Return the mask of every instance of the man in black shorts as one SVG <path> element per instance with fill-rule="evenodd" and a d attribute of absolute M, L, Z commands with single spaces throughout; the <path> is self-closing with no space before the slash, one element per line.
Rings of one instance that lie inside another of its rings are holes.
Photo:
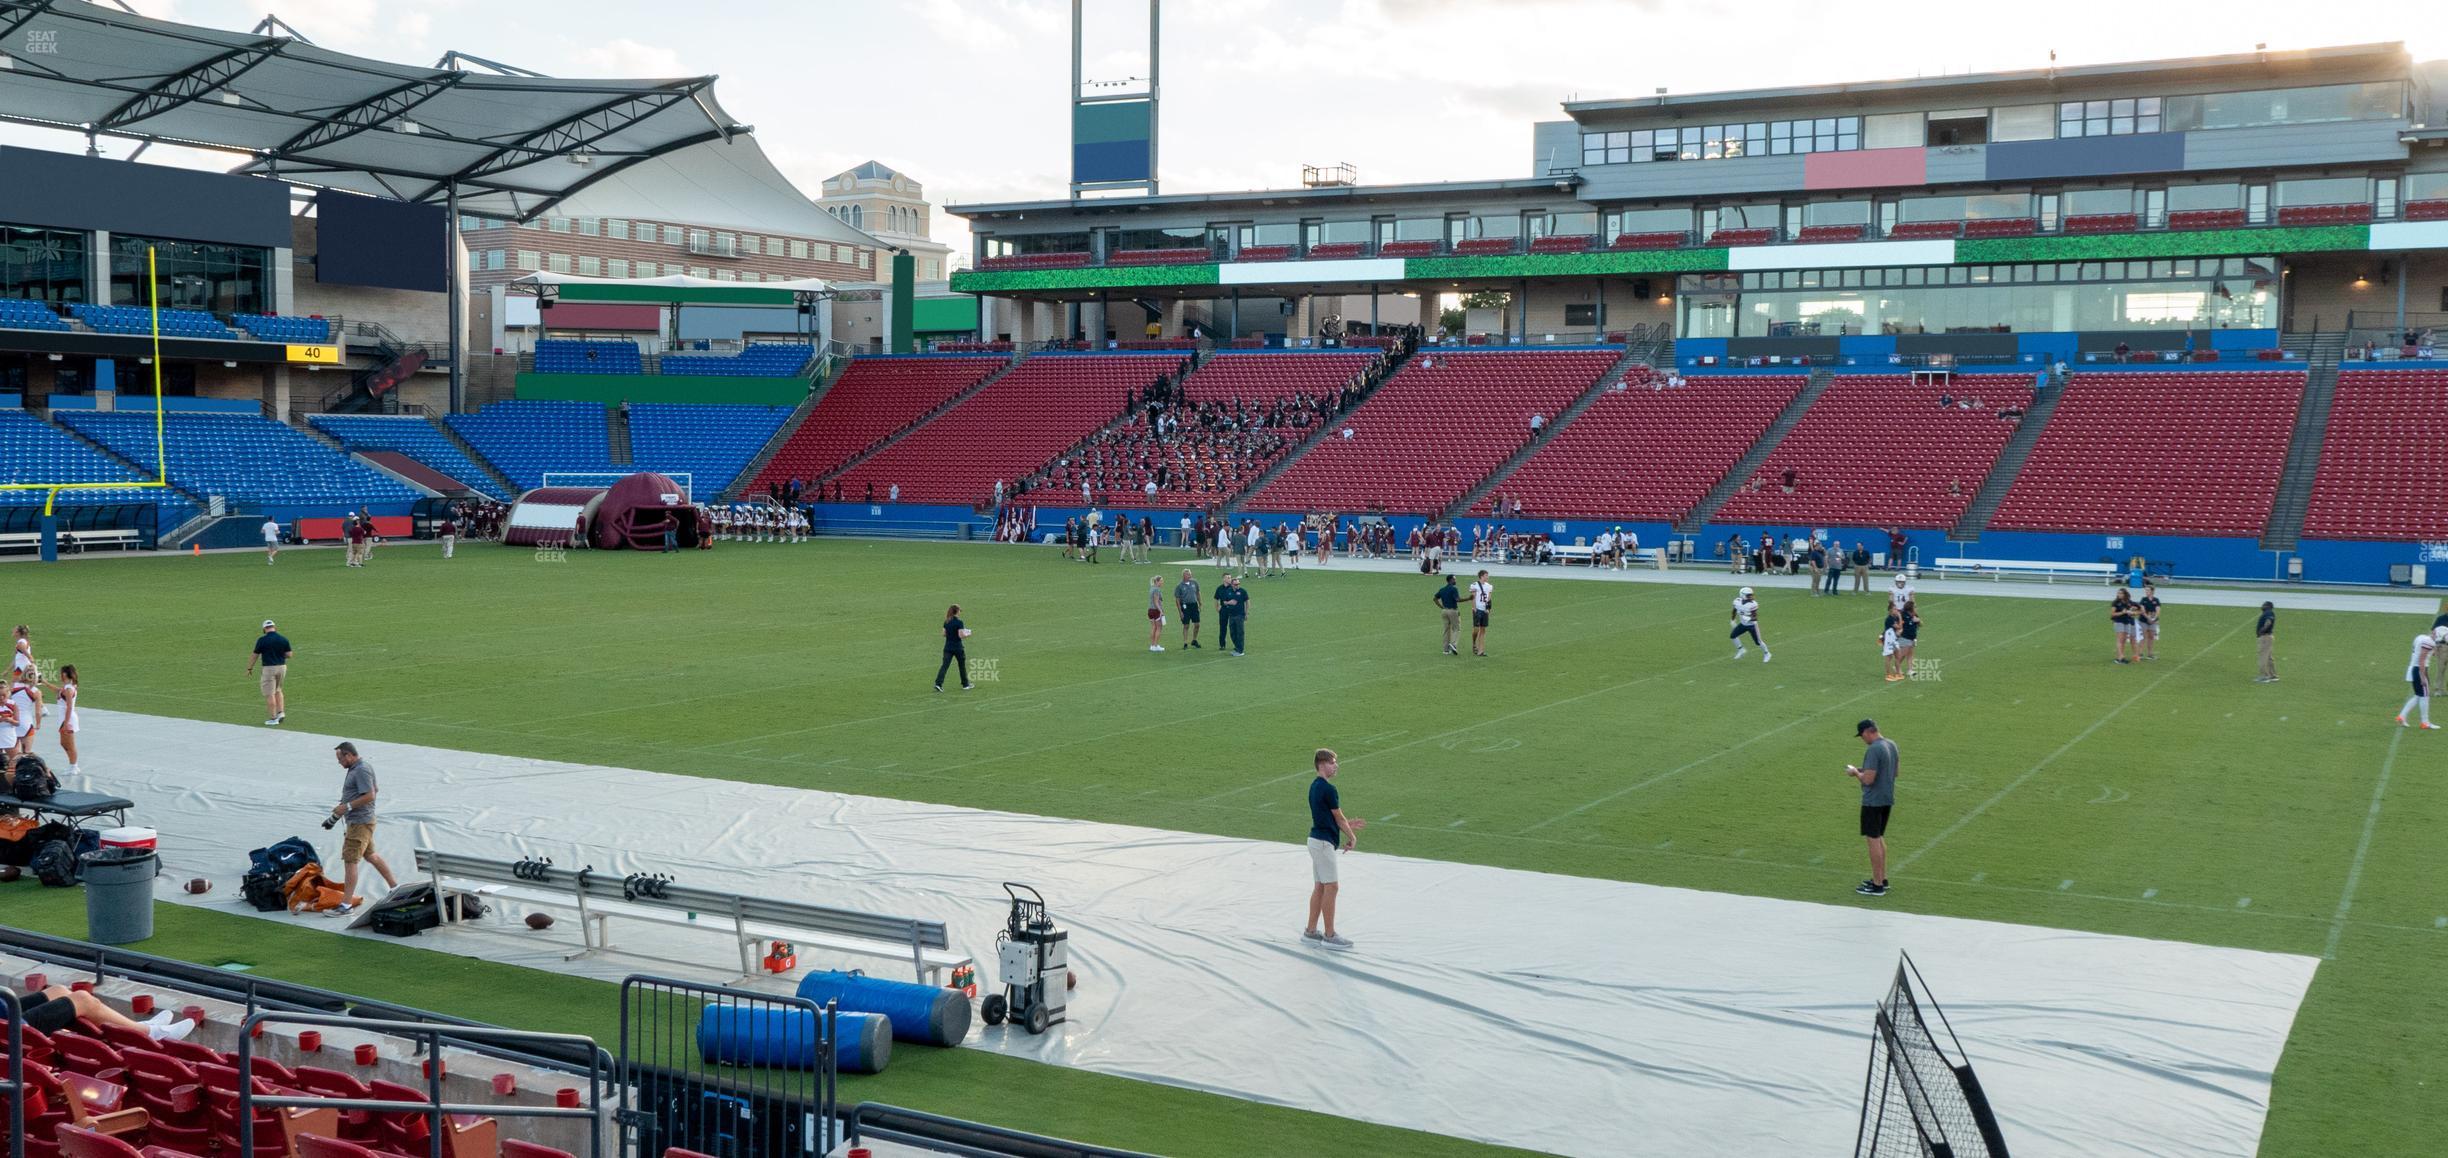
<path fill-rule="evenodd" d="M 1174 592 L 1182 630 L 1182 646 L 1186 648 L 1202 648 L 1198 638 L 1201 620 L 1200 588 L 1191 570 L 1185 568 Z"/>
<path fill-rule="evenodd" d="M 1857 886 L 1856 893 L 1867 896 L 1883 896 L 1887 894 L 1885 833 L 1894 799 L 1894 785 L 1898 768 L 1897 745 L 1881 736 L 1874 721 L 1865 718 L 1857 724 L 1857 736 L 1867 745 L 1862 765 L 1848 765 L 1846 772 L 1861 785 L 1860 831 L 1867 843 L 1872 876 Z"/>
<path fill-rule="evenodd" d="M 118 1028 L 148 1035 L 155 1041 L 182 1040 L 191 1034 L 197 1023 L 179 1017 L 173 1010 L 163 1010 L 147 1021 L 138 1021 L 121 1014 L 89 992 L 53 985 L 36 994 L 20 996 L 22 1024 L 48 1035 L 63 1032 L 81 1018 L 103 1028 Z"/>

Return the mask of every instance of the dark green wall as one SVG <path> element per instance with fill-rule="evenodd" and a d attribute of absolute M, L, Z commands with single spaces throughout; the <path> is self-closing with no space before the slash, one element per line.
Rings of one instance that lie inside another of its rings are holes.
<path fill-rule="evenodd" d="M 514 394 L 521 400 L 571 400 L 613 403 L 628 401 L 683 403 L 748 404 L 795 406 L 805 398 L 809 384 L 805 378 L 751 378 L 714 376 L 543 374 L 525 371 L 517 375 Z"/>

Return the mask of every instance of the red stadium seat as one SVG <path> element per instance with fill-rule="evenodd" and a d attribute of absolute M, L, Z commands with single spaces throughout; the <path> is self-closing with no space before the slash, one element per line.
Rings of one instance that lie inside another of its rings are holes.
<path fill-rule="evenodd" d="M 769 483 L 795 479 L 810 480 L 822 478 L 851 458 L 1009 364 L 1006 359 L 931 357 L 875 357 L 854 359 L 803 422 L 751 482 L 749 491 L 760 491 Z"/>
<path fill-rule="evenodd" d="M 2448 199 L 2410 201 L 2404 204 L 2402 212 L 2404 219 L 2411 221 L 2429 221 L 2448 220 Z"/>
<path fill-rule="evenodd" d="M 2448 363 L 2400 369 L 2349 369 L 2340 373 L 2303 531 L 2306 537 L 2355 539 L 2448 540 Z"/>
<path fill-rule="evenodd" d="M 990 501 L 995 480 L 1016 481 L 1124 412 L 1132 396 L 1160 376 L 1176 373 L 1185 360 L 1169 354 L 1041 354 L 1025 360 L 978 393 L 838 476 L 843 493 L 863 495 L 869 483 L 880 497 L 898 485 L 902 502 L 971 504 Z"/>
<path fill-rule="evenodd" d="M 2325 205 L 2283 207 L 2278 210 L 2277 221 L 2281 226 L 2305 226 L 2369 223 L 2372 217 L 2372 207 L 2368 204 L 2333 204 Z"/>
<path fill-rule="evenodd" d="M 1859 241 L 1864 235 L 1866 227 L 1862 225 L 1816 225 L 1803 227 L 1795 236 L 1793 240 L 1798 243 L 1814 243 Z"/>
<path fill-rule="evenodd" d="M 1294 245 L 1251 245 L 1241 247 L 1236 260 L 1250 262 L 1289 260 L 1296 256 Z"/>
<path fill-rule="evenodd" d="M 2168 214 L 2168 227 L 2172 230 L 2207 230 L 2241 228 L 2247 224 L 2247 211 L 2241 208 L 2229 209 L 2189 210 L 2173 211 Z"/>
<path fill-rule="evenodd" d="M 1331 260 L 1359 258 L 1363 256 L 1364 248 L 1363 244 L 1358 242 L 1330 242 L 1309 246 L 1306 255 L 1311 260 Z"/>
<path fill-rule="evenodd" d="M 2305 370 L 2087 371 L 2074 375 L 1991 524 L 1994 529 L 2244 536 L 2261 534 L 2267 523 L 2306 381 Z"/>
<path fill-rule="evenodd" d="M 1690 235 L 1684 232 L 1642 232 L 1620 234 L 1608 247 L 1615 250 L 1657 250 L 1681 248 L 1689 243 Z"/>
<path fill-rule="evenodd" d="M 2095 234 L 2135 232 L 2140 226 L 2139 215 L 2131 213 L 2111 213 L 2067 216 L 2062 223 L 2063 231 L 2069 234 Z"/>
<path fill-rule="evenodd" d="M 1441 244 L 1434 240 L 1396 240 L 1382 243 L 1378 248 L 1378 257 L 1423 257 L 1437 255 Z"/>
<path fill-rule="evenodd" d="M 1965 238 L 1991 238 L 2029 236 L 2036 232 L 2038 224 L 2037 218 L 1982 218 L 1970 220 L 1965 223 L 1964 234 Z"/>
<path fill-rule="evenodd" d="M 1959 375 L 1950 386 L 1916 385 L 1910 375 L 1837 375 L 1762 466 L 1762 489 L 1740 491 L 1728 499 L 1717 515 L 1727 522 L 1943 529 L 1952 527 L 1965 511 L 2016 427 L 1997 416 L 2007 407 L 2029 407 L 2035 383 L 2031 374 Z M 1784 494 L 1780 478 L 1790 468 L 1797 476 L 1796 492 Z M 1939 405 L 1949 395 L 1954 402 L 1977 398 L 1979 410 Z"/>
<path fill-rule="evenodd" d="M 1963 223 L 1959 221 L 1926 221 L 1922 222 L 1902 222 L 1891 228 L 1888 233 L 1889 239 L 1931 239 L 1954 238 L 1961 234 Z"/>
<path fill-rule="evenodd" d="M 1498 489 L 1540 516 L 1673 521 L 1685 515 L 1740 458 L 1804 385 L 1807 375 L 1697 375 L 1672 390 L 1651 389 L 1659 381 L 1647 367 L 1636 367 L 1622 391 L 1602 394 L 1502 482 Z"/>
<path fill-rule="evenodd" d="M 1507 255 L 1515 253 L 1519 246 L 1518 238 L 1473 238 L 1455 242 L 1451 251 L 1458 256 L 1484 256 Z"/>
<path fill-rule="evenodd" d="M 1536 254 L 1574 254 L 1586 252 L 1596 240 L 1592 235 L 1550 235 L 1533 240 L 1529 252 Z"/>

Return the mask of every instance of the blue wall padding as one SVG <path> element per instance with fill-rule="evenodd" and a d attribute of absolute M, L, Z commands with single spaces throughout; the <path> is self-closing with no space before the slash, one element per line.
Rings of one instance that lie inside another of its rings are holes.
<path fill-rule="evenodd" d="M 806 1010 L 713 1004 L 703 1008 L 698 1029 L 700 1054 L 708 1064 L 794 1069 L 813 1069 L 817 1037 L 817 1015 Z M 836 1018 L 835 1060 L 838 1071 L 866 1074 L 880 1073 L 890 1060 L 892 1036 L 888 1020 L 877 1014 L 842 1012 Z"/>
<path fill-rule="evenodd" d="M 967 997 L 961 991 L 911 982 L 892 981 L 854 973 L 816 972 L 805 975 L 798 987 L 798 996 L 820 1005 L 834 1001 L 841 1010 L 880 1014 L 890 1020 L 894 1037 L 903 1041 L 948 1047 L 957 1045 L 967 1036 L 972 1010 Z"/>

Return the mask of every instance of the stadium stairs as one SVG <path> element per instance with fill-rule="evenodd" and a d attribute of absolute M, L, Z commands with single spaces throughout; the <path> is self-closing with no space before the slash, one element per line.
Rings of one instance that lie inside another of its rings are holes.
<path fill-rule="evenodd" d="M 504 473 L 447 423 L 433 420 L 429 417 L 424 419 L 470 462 L 485 473 L 487 480 L 498 493 L 515 497 L 522 493 L 521 489 Z"/>
<path fill-rule="evenodd" d="M 1285 452 L 1270 468 L 1251 480 L 1248 486 L 1226 498 L 1220 508 L 1226 511 L 1238 510 L 1312 449 L 1338 429 L 1343 419 L 1365 405 L 1386 382 L 1391 381 L 1417 352 L 1415 348 L 1390 359 L 1381 367 L 1376 377 L 1366 385 L 1350 409 L 1323 422 L 1302 441 Z"/>
<path fill-rule="evenodd" d="M 1627 347 L 1624 353 L 1591 388 L 1575 399 L 1544 427 L 1538 435 L 1507 459 L 1453 504 L 1440 512 L 1440 518 L 1447 521 L 1462 517 L 1482 502 L 1513 473 L 1636 367 L 1648 367 L 1644 350 L 1638 347 Z"/>
<path fill-rule="evenodd" d="M 737 501 L 754 486 L 758 478 L 779 451 L 790 442 L 838 377 L 836 375 L 819 381 L 783 421 L 771 437 L 743 467 L 730 486 L 714 501 L 725 502 Z"/>
<path fill-rule="evenodd" d="M 463 406 L 467 412 L 474 412 L 495 402 L 515 399 L 518 358 L 512 355 L 485 354 L 468 357 L 462 382 Z"/>
<path fill-rule="evenodd" d="M 1823 367 L 1812 370 L 1805 385 L 1778 415 L 1746 453 L 1675 527 L 1678 532 L 1692 533 L 1701 530 L 1742 484 L 1756 475 L 1770 455 L 1799 422 L 1803 414 L 1827 388 L 1833 376 L 1833 369 Z"/>
<path fill-rule="evenodd" d="M 892 433 L 880 439 L 818 476 L 817 482 L 828 481 L 841 476 L 919 430 L 937 418 L 957 408 L 1007 376 L 1024 363 L 1027 356 L 1023 354 L 1013 358 L 1009 363 L 970 386 L 952 395 Z"/>
<path fill-rule="evenodd" d="M 1949 533 L 1949 541 L 1970 542 L 1979 538 L 2021 471 L 2063 394 L 2064 385 L 2054 384 L 2036 391 L 2016 432 L 2001 452 L 1963 515 Z"/>
<path fill-rule="evenodd" d="M 607 432 L 609 461 L 615 466 L 630 466 L 633 461 L 633 452 L 627 408 L 623 403 L 607 406 Z"/>
<path fill-rule="evenodd" d="M 2300 344 L 2309 369 L 2305 391 L 2273 506 L 2259 545 L 2263 550 L 2292 551 L 2298 548 L 2326 439 L 2346 337 L 2343 332 L 2306 334 Z"/>
<path fill-rule="evenodd" d="M 155 472 L 61 422 L 47 411 L 42 416 L 47 423 L 70 439 L 101 455 L 141 479 L 151 480 L 158 477 Z M 200 513 L 209 507 L 203 496 L 174 483 L 169 489 L 190 504 Z M 159 528 L 161 543 L 167 547 L 172 528 Z M 190 522 L 210 516 L 199 514 L 191 517 Z"/>

